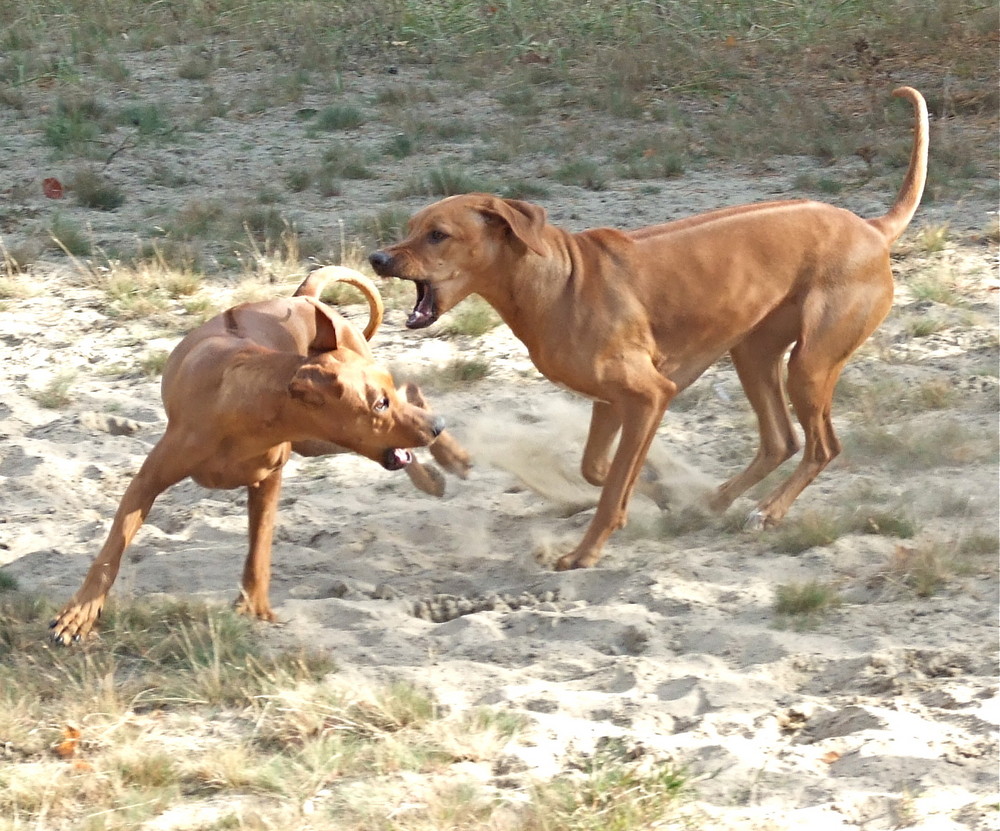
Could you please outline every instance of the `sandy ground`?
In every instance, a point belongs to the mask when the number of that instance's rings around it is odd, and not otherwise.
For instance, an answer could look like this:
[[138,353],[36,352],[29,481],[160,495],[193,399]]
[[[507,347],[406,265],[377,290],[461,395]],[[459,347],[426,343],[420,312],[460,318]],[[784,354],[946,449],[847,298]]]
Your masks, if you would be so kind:
[[[331,651],[344,672],[378,680],[406,678],[427,686],[451,707],[504,706],[529,714],[532,726],[487,776],[557,776],[569,757],[614,742],[685,766],[693,782],[683,813],[692,827],[728,829],[865,828],[998,829],[997,551],[946,566],[947,579],[931,597],[918,597],[892,565],[922,546],[938,546],[944,560],[971,536],[997,534],[996,250],[978,235],[996,216],[994,204],[974,199],[928,205],[914,226],[949,224],[954,242],[944,253],[906,257],[894,314],[844,375],[856,387],[896,381],[905,389],[936,379],[956,393],[944,410],[914,412],[890,401],[871,414],[849,401],[834,418],[843,436],[875,426],[906,437],[941,428],[967,434],[969,451],[957,461],[907,464],[848,448],[797,502],[791,517],[880,505],[915,519],[914,539],[853,532],[794,556],[774,550],[771,535],[744,534],[735,520],[754,504],[742,499],[725,518],[683,525],[684,508],[751,458],[756,430],[734,373],[725,363],[707,373],[665,418],[651,458],[673,497],[668,513],[644,497],[635,498],[629,527],[613,538],[598,568],[557,575],[548,566],[588,524],[594,494],[577,472],[588,407],[542,379],[505,327],[477,339],[404,331],[402,311],[390,311],[375,350],[400,376],[420,376],[435,405],[476,458],[469,480],[450,479],[442,500],[416,493],[405,478],[359,458],[293,459],[287,470],[274,555],[273,601],[283,625],[260,630],[274,644],[303,643]],[[75,590],[108,527],[119,496],[164,426],[157,380],[107,368],[133,365],[138,354],[176,342],[151,323],[113,319],[103,295],[62,259],[38,263],[29,282],[42,291],[7,302],[0,314],[0,565],[24,586],[61,602]],[[187,594],[233,599],[245,549],[245,494],[206,490],[187,481],[162,496],[126,558],[115,595]],[[631,226],[721,205],[793,194],[792,181],[808,160],[782,158],[756,170],[717,166],[662,183],[655,193],[621,181],[599,194],[556,185],[544,201],[555,221],[575,229],[600,224]],[[262,117],[229,125],[215,137],[263,155],[229,162],[232,176],[259,177],[290,145]],[[808,627],[780,619],[772,609],[778,586],[815,579],[837,586],[844,602]],[[295,208],[318,229],[336,233],[338,216],[379,205],[390,187],[383,181],[349,183],[344,196],[324,202],[305,194]],[[961,311],[912,296],[905,278],[943,263],[965,301]],[[54,208],[28,185],[49,170],[27,137],[24,164],[9,181],[24,188],[17,207],[28,224]],[[458,357],[488,359],[492,371],[481,381],[456,387],[433,382],[435,370]],[[870,216],[882,212],[895,195],[858,187],[831,200]],[[47,410],[32,397],[69,369],[76,373],[68,406]],[[197,179],[210,179],[225,167],[206,147],[184,150]],[[948,324],[926,337],[905,335],[907,317],[940,315]],[[122,237],[131,225],[119,215],[92,214],[101,239]],[[129,200],[133,218],[154,203],[186,196],[147,188]],[[133,152],[112,169],[126,180],[151,160]],[[858,161],[823,172],[851,179]],[[373,124],[357,140],[382,140]],[[109,415],[135,430],[117,435]]]

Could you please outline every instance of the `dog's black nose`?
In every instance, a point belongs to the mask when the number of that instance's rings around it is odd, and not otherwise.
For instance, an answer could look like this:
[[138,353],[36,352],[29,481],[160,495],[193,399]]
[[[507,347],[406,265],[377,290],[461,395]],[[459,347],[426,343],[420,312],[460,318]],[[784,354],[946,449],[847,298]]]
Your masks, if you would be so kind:
[[376,273],[380,273],[390,265],[392,257],[384,251],[376,251],[369,256],[369,261]]
[[435,416],[432,420],[431,425],[431,429],[432,433],[435,438],[443,432],[445,428],[445,422],[443,418],[439,416]]

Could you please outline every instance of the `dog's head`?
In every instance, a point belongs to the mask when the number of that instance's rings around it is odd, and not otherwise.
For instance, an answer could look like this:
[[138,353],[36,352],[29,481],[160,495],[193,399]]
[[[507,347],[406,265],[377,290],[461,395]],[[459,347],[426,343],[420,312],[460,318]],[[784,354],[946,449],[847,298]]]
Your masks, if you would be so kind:
[[337,349],[309,358],[296,372],[288,386],[288,394],[300,411],[304,434],[299,438],[320,439],[332,442],[380,463],[389,470],[401,469],[413,459],[407,448],[427,446],[442,432],[444,425],[441,419],[410,403],[397,392],[390,372],[351,350]]
[[444,199],[423,209],[410,219],[406,239],[370,255],[369,260],[376,273],[385,277],[395,277],[413,281],[417,287],[417,302],[405,324],[414,329],[428,326],[470,294],[481,293],[496,281],[494,275],[509,270],[513,259],[531,252],[543,256],[548,252],[541,232],[546,224],[545,209],[530,203],[483,194],[465,194]]

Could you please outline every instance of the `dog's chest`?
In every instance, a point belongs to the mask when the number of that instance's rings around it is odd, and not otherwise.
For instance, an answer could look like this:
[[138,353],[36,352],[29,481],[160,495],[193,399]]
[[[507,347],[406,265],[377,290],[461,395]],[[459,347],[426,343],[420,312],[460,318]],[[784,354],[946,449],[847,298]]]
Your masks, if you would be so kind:
[[229,489],[245,486],[255,486],[285,464],[290,456],[290,444],[284,443],[270,448],[263,453],[256,453],[250,456],[235,446],[222,448],[190,475],[193,480],[204,487],[216,489]]

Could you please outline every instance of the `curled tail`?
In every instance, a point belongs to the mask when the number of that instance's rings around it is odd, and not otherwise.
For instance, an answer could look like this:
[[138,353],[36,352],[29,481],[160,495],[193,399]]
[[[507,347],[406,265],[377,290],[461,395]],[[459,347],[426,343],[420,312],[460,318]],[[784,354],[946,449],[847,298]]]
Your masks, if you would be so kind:
[[898,239],[913,217],[919,204],[926,180],[928,156],[928,141],[929,123],[927,107],[924,98],[917,90],[910,87],[899,87],[893,91],[892,96],[907,99],[913,104],[915,115],[914,140],[908,170],[902,187],[895,203],[884,216],[869,220],[869,223],[880,231],[890,243]]
[[342,282],[353,286],[362,292],[369,305],[369,320],[363,334],[366,340],[370,341],[382,322],[384,313],[384,306],[379,291],[373,282],[365,275],[353,269],[341,266],[325,266],[311,272],[295,291],[293,296],[303,296],[318,299],[325,285],[330,282]]

